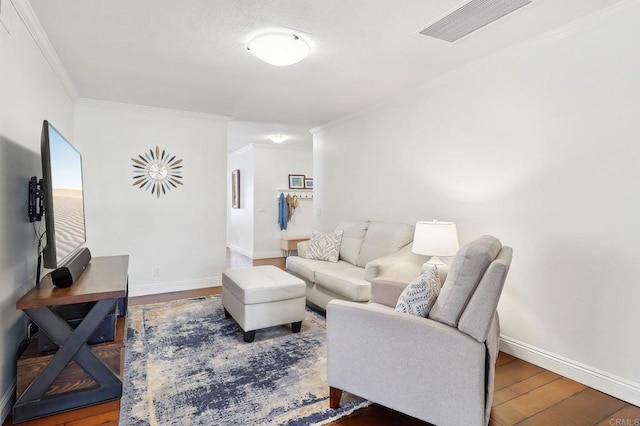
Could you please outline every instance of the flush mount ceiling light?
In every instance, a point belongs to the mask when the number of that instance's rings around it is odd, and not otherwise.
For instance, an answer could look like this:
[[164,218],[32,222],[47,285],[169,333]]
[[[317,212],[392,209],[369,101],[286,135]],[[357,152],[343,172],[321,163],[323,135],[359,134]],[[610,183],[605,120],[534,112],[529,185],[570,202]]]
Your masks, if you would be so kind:
[[257,57],[263,61],[272,65],[279,66],[286,66],[294,64],[307,57],[310,51],[309,45],[297,35],[284,33],[268,33],[256,37],[249,42],[247,49]]
[[269,137],[273,143],[277,143],[278,144],[283,142],[287,138],[283,135],[273,135]]

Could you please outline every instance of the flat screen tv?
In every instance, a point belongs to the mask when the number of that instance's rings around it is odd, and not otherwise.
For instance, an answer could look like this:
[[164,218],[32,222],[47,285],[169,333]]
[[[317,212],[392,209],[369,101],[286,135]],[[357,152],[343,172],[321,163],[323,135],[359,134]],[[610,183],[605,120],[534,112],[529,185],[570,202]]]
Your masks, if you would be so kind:
[[67,266],[82,248],[86,240],[82,164],[82,157],[79,153],[46,119],[43,124],[41,144],[42,166],[43,170],[42,189],[44,196],[44,211],[46,230],[46,244],[43,251],[43,261],[44,267],[53,269]]

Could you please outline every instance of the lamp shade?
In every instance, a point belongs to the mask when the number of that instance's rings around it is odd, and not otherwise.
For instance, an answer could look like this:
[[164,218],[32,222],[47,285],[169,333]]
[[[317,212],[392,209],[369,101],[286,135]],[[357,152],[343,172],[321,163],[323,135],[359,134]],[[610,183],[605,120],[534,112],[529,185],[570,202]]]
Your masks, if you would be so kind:
[[442,222],[434,220],[430,222],[417,222],[416,225],[412,249],[413,253],[430,256],[454,256],[459,248],[456,225],[452,222]]
[[249,42],[248,47],[249,51],[264,62],[277,66],[286,66],[294,64],[307,57],[310,52],[310,48],[307,43],[296,35],[284,33],[267,33],[256,37]]

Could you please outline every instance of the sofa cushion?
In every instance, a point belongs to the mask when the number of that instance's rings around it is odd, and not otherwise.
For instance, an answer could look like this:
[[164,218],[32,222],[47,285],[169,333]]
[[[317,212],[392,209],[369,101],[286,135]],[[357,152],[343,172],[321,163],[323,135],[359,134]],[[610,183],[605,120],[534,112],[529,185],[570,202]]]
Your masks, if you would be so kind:
[[321,269],[315,272],[315,283],[318,288],[328,291],[352,301],[361,302],[369,302],[371,291],[370,283],[364,279],[364,269],[352,266],[347,268]]
[[371,222],[368,228],[358,256],[355,265],[363,267],[370,261],[386,256],[397,251],[413,241],[414,229],[413,225],[397,223],[377,222]]
[[440,290],[440,277],[436,266],[428,269],[410,283],[403,291],[398,299],[395,309],[396,311],[410,314],[422,317],[426,317],[435,302]]
[[461,247],[452,262],[448,275],[435,304],[429,314],[429,318],[451,326],[456,327],[462,313],[485,271],[501,250],[502,244],[496,237],[485,235]]
[[336,231],[343,231],[342,243],[340,249],[340,259],[355,265],[370,222],[366,221],[341,221],[336,228]]
[[337,263],[339,256],[340,249],[343,233],[343,231],[337,231],[330,233],[323,233],[314,231],[304,257],[308,259],[322,260]]
[[353,267],[349,262],[339,261],[335,263],[304,258],[296,256],[290,256],[286,258],[286,267],[287,271],[305,280],[310,283],[315,283],[315,271],[321,269],[329,270]]

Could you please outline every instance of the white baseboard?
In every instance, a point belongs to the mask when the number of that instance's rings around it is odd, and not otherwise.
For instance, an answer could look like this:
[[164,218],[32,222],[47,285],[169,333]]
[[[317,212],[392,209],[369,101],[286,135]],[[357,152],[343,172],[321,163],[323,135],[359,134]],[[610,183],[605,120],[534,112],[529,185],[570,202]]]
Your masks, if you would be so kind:
[[5,420],[12,408],[13,399],[15,394],[16,388],[16,379],[14,378],[8,390],[2,397],[0,401],[0,424],[3,424]]
[[581,383],[634,405],[640,406],[640,384],[625,379],[580,363],[506,336],[500,336],[500,350],[506,353]]
[[252,259],[260,259],[275,258],[284,257],[284,253],[280,250],[276,251],[252,252],[235,245],[229,244],[228,246],[229,250],[236,252]]
[[252,258],[252,255],[253,253],[243,248],[232,244],[228,244],[229,251],[230,250],[236,252],[247,257]]
[[277,258],[284,257],[284,255],[282,251],[267,251],[265,252],[259,252],[253,253],[253,259],[262,259]]
[[129,291],[129,297],[148,295],[197,289],[211,287],[217,287],[222,285],[221,276],[192,280],[168,282],[139,284],[134,286],[130,286]]

